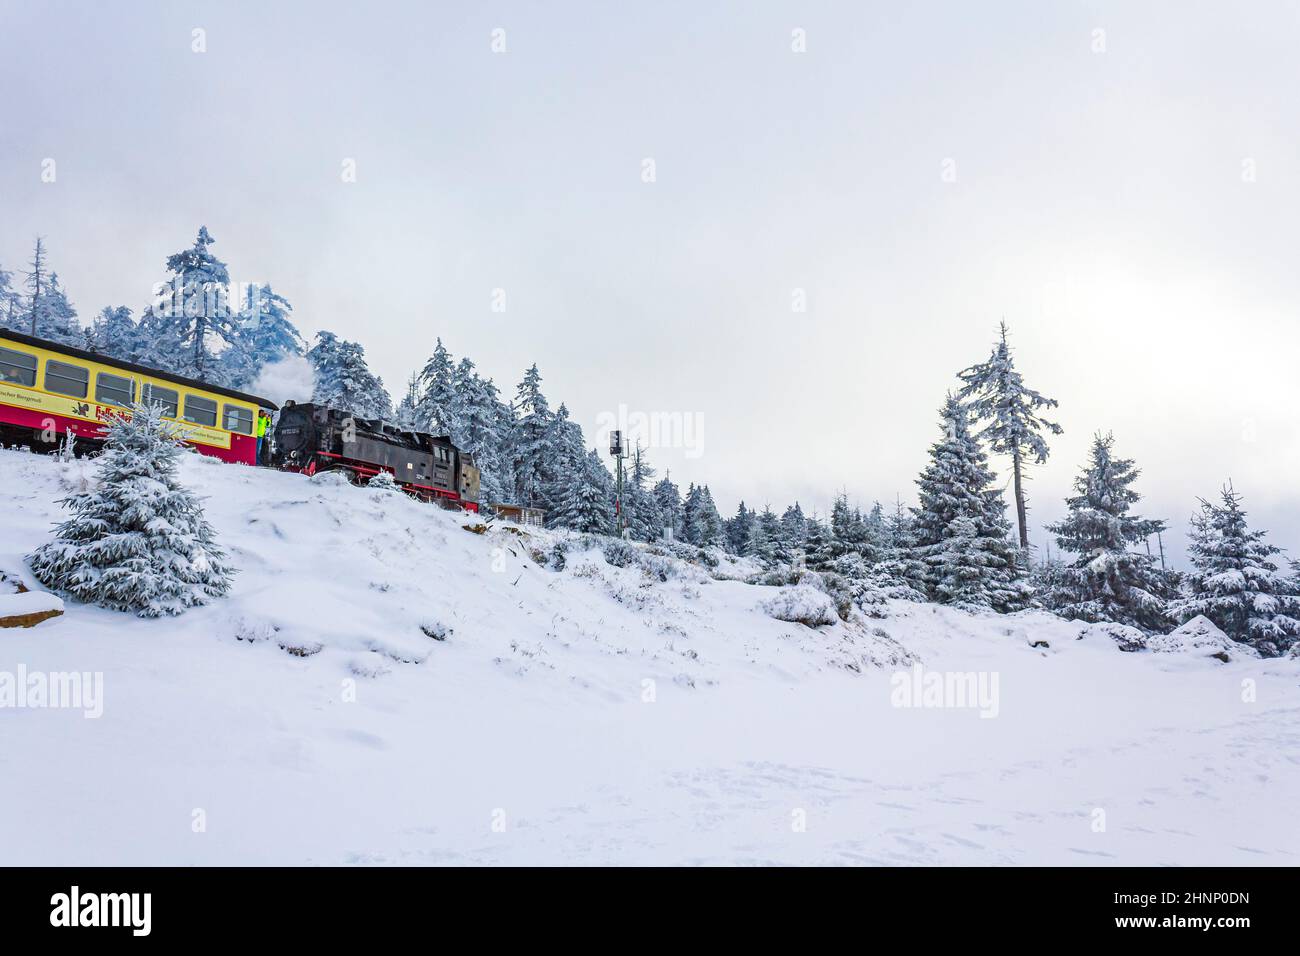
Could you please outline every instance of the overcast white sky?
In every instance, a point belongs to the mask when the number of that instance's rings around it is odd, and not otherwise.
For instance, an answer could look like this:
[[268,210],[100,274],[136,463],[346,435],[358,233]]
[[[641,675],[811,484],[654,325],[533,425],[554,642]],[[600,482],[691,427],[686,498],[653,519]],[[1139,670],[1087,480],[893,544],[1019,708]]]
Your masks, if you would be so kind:
[[[823,512],[841,486],[862,500],[911,498],[943,397],[959,368],[985,357],[1004,315],[1028,383],[1059,399],[1064,434],[1032,484],[1031,519],[1054,520],[1094,431],[1108,428],[1143,469],[1144,512],[1171,520],[1176,551],[1195,500],[1232,477],[1256,520],[1298,551],[1300,220],[1300,5],[1277,3],[726,3],[63,3],[0,2],[0,267],[19,271],[38,232],[84,320],[109,303],[142,309],[166,259],[206,223],[237,281],[269,281],[294,303],[299,326],[359,340],[394,392],[440,337],[457,356],[468,354],[508,393],[535,360],[554,404],[565,401],[592,438],[601,412],[686,413],[703,429],[699,458],[678,447],[650,452],[680,482],[708,482],[721,508],[798,500]],[[56,159],[57,181],[41,182],[43,159]],[[493,29],[504,28],[507,53],[491,51]],[[194,28],[206,30],[206,53],[192,52]],[[806,53],[791,51],[794,29],[806,30]],[[806,290],[807,312],[792,312],[794,289]],[[490,309],[495,288],[506,290],[506,312]],[[356,160],[357,182],[341,181],[346,158]],[[643,182],[643,159],[655,160],[656,182]]]

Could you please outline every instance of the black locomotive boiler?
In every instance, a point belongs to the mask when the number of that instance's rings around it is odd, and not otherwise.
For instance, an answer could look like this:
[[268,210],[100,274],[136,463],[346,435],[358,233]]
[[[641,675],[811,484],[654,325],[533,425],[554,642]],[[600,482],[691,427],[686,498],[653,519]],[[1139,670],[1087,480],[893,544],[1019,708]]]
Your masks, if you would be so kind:
[[365,481],[382,471],[391,473],[396,483],[411,495],[476,512],[479,508],[479,472],[470,455],[457,448],[448,438],[400,429],[377,420],[359,418],[341,410],[314,404],[287,402],[281,408],[274,435],[273,466],[309,475],[328,470],[345,470],[354,480]]

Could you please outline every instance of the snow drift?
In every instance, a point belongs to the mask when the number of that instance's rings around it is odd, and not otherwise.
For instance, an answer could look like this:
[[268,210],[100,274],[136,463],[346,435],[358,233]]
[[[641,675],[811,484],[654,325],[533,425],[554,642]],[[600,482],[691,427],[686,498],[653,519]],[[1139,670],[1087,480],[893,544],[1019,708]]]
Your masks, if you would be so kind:
[[[180,476],[197,492],[237,575],[231,595],[174,620],[145,620],[68,601],[64,616],[0,636],[0,672],[103,674],[102,718],[90,722],[55,709],[4,711],[0,773],[23,782],[0,795],[0,840],[8,863],[124,864],[347,863],[1103,863],[1148,864],[1297,863],[1300,839],[1284,822],[1300,784],[1299,661],[1210,656],[1220,640],[1202,629],[1123,653],[1113,637],[1033,611],[1003,617],[898,601],[840,616],[833,600],[810,584],[750,585],[754,567],[716,556],[696,564],[674,549],[498,525],[347,483],[228,465],[186,454]],[[22,562],[63,515],[55,500],[93,480],[93,467],[0,450],[0,569],[34,584]],[[947,692],[969,677],[999,690],[990,720]],[[924,690],[901,707],[892,688],[899,673]]]

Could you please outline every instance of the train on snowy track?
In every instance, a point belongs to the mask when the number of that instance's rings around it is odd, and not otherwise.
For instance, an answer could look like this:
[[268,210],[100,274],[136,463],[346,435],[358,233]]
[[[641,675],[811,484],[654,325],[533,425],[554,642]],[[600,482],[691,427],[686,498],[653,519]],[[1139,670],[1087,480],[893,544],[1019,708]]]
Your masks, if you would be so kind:
[[[286,402],[282,408],[260,397],[59,343],[0,328],[0,443],[31,446],[34,450],[53,450],[65,436],[74,437],[82,450],[93,450],[103,441],[106,423],[138,402],[158,403],[186,442],[199,452],[230,462],[268,466],[309,475],[337,469],[359,484],[385,470],[404,491],[419,498],[472,511],[479,510],[479,472],[471,456],[440,435],[401,430],[380,421],[360,418],[340,410],[309,403]],[[258,462],[256,431],[259,410],[280,411],[269,461]]]
[[416,497],[477,512],[480,474],[470,455],[456,447],[447,437],[400,429],[378,420],[362,419],[340,410],[315,404],[288,402],[281,408],[274,435],[273,466],[310,475],[325,470],[343,470],[358,480],[366,480],[384,470],[406,491]]

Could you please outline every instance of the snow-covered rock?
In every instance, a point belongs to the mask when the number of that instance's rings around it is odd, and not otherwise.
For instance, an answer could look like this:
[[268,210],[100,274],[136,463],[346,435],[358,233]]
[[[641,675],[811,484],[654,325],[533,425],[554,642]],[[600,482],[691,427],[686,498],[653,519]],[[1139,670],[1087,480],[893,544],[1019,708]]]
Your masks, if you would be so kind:
[[1079,640],[1100,638],[1111,641],[1122,651],[1133,652],[1148,649],[1148,636],[1138,628],[1111,622],[1101,622],[1086,625],[1078,635]]
[[1147,648],[1154,652],[1164,653],[1189,654],[1212,657],[1225,661],[1240,657],[1259,658],[1259,654],[1254,648],[1231,640],[1223,631],[1202,615],[1197,615],[1167,635],[1155,635],[1147,638]]
[[64,614],[64,606],[62,600],[53,594],[41,591],[26,591],[21,593],[7,594],[0,594],[0,628],[32,627],[42,621]]

